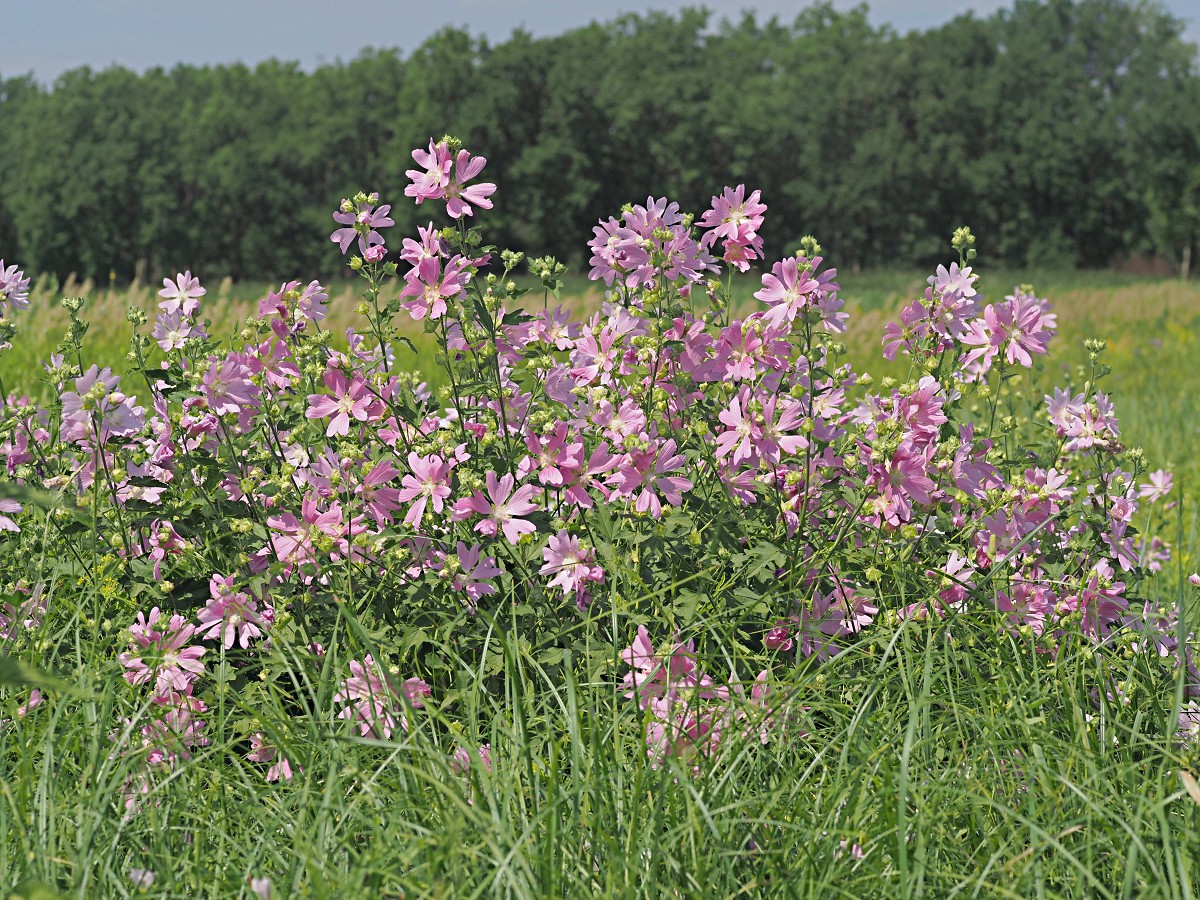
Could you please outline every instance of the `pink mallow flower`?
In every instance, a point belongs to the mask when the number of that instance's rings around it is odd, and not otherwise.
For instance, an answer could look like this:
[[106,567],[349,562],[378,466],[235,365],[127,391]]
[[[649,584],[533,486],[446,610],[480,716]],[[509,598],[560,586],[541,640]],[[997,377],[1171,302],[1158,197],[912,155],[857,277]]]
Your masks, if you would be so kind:
[[474,515],[485,516],[483,520],[476,524],[475,530],[489,537],[494,537],[501,531],[510,543],[516,545],[522,534],[533,534],[537,526],[522,517],[536,511],[538,507],[532,502],[536,489],[533,485],[525,484],[513,491],[515,480],[511,473],[499,478],[494,471],[488,471],[485,477],[488,496],[477,490],[470,498],[462,498],[456,503],[453,517],[455,521],[465,520]]
[[350,418],[365,422],[377,417],[383,413],[383,404],[371,393],[368,385],[361,375],[356,372],[351,380],[338,368],[328,368],[324,374],[323,381],[332,394],[313,394],[308,396],[309,406],[305,415],[311,419],[331,417],[326,433],[328,437],[348,435]]
[[478,601],[483,597],[497,593],[497,588],[489,581],[502,574],[493,557],[482,557],[482,544],[476,544],[469,548],[464,542],[458,541],[455,556],[437,551],[434,556],[433,567],[450,578],[453,589],[464,593],[466,597],[465,605],[470,613],[476,612]]
[[771,272],[762,276],[763,288],[753,295],[769,306],[762,319],[773,329],[787,329],[810,308],[816,310],[825,326],[830,331],[844,331],[845,314],[836,314],[842,303],[835,298],[840,286],[834,281],[838,270],[832,269],[816,274],[823,258],[817,256],[810,260],[803,256],[787,258],[774,264]]
[[427,150],[415,149],[411,154],[414,160],[421,168],[407,170],[406,174],[412,183],[405,188],[404,195],[412,197],[418,206],[425,200],[441,199],[445,197],[445,190],[453,163],[452,155],[447,145],[443,142],[435,144],[431,138]]
[[466,263],[460,255],[448,261],[443,272],[442,261],[437,257],[431,256],[421,259],[406,276],[406,284],[400,294],[401,298],[415,297],[402,305],[414,320],[428,319],[435,320],[444,316],[448,309],[447,301],[463,293],[470,277],[465,270]]
[[417,677],[405,680],[398,692],[369,653],[362,662],[351,661],[349,665],[351,674],[333,697],[334,702],[348,704],[339,713],[338,718],[357,720],[359,733],[364,736],[371,735],[386,740],[390,739],[397,729],[408,730],[408,720],[399,698],[401,694],[412,708],[423,708],[423,698],[431,695],[430,687]]
[[27,307],[28,303],[30,279],[15,265],[5,266],[4,260],[0,258],[0,318],[5,313],[5,304],[11,304],[14,309],[23,309]]
[[365,255],[374,247],[384,244],[384,239],[377,229],[394,226],[394,221],[389,216],[391,205],[385,205],[375,208],[379,198],[374,192],[367,198],[367,202],[357,205],[349,200],[343,200],[339,211],[333,214],[334,221],[344,227],[335,230],[330,236],[331,241],[338,244],[341,252],[345,254],[353,241],[357,238],[360,251]]
[[560,531],[550,538],[542,553],[545,563],[538,572],[543,575],[553,575],[550,585],[559,587],[567,595],[585,592],[587,583],[602,583],[605,579],[604,568],[595,564],[595,552],[593,548],[582,549],[578,538],[565,531]]
[[263,633],[259,626],[268,624],[271,617],[270,608],[262,614],[259,613],[255,599],[245,593],[234,590],[234,577],[215,574],[210,579],[211,598],[197,616],[200,624],[198,635],[205,640],[222,640],[226,649],[232,648],[235,639],[243,649],[248,648],[250,639],[261,637]]
[[455,157],[453,174],[449,177],[445,187],[445,195],[447,202],[447,213],[454,218],[460,218],[464,215],[473,216],[472,204],[482,209],[491,209],[493,205],[489,198],[497,189],[494,183],[480,183],[467,187],[466,182],[480,175],[487,161],[483,156],[472,157],[465,149],[461,149]]
[[63,392],[62,400],[61,436],[63,440],[76,443],[88,443],[97,439],[101,445],[116,437],[131,437],[141,430],[145,423],[143,407],[134,406],[135,398],[126,396],[117,389],[120,379],[108,368],[100,369],[93,364],[80,378],[75,379],[75,391]]
[[671,474],[686,467],[687,459],[683,454],[677,453],[676,441],[672,438],[657,447],[652,446],[646,451],[636,450],[628,453],[610,478],[610,483],[617,488],[617,495],[633,498],[636,512],[647,513],[657,520],[662,514],[662,499],[672,506],[682,505],[682,494],[692,489],[694,483],[684,476]]
[[1047,353],[1050,340],[1054,333],[1051,323],[1054,318],[1047,316],[1041,301],[1031,296],[1017,294],[998,304],[990,304],[985,308],[983,317],[972,322],[968,333],[962,338],[963,342],[976,347],[964,355],[964,364],[976,367],[978,371],[986,371],[995,357],[1002,354],[1007,363],[1030,367],[1033,355],[1043,355]]
[[23,506],[17,501],[5,498],[0,498],[0,531],[20,532],[20,528],[13,519],[9,517],[9,514],[15,515],[23,512]]
[[450,473],[454,463],[445,461],[438,455],[422,456],[412,451],[407,458],[412,473],[403,477],[402,486],[397,495],[397,501],[412,503],[403,521],[415,529],[419,529],[427,504],[432,505],[434,512],[442,513],[445,501],[451,495]]
[[160,308],[165,314],[181,313],[184,317],[191,318],[199,310],[199,298],[206,294],[206,289],[201,287],[199,279],[192,276],[190,270],[177,274],[175,279],[163,278],[164,288],[158,292],[163,299],[159,303]]
[[462,774],[466,772],[476,763],[485,771],[492,771],[491,747],[489,743],[484,743],[473,753],[464,747],[457,747],[450,760],[450,770],[456,774]]
[[280,780],[290,781],[294,775],[289,759],[278,754],[278,748],[266,743],[265,736],[261,731],[252,735],[250,739],[251,749],[246,755],[247,760],[257,762],[270,764],[265,777],[265,781],[272,782]]
[[1154,502],[1164,498],[1171,490],[1173,483],[1173,477],[1171,473],[1160,469],[1148,475],[1148,483],[1141,485],[1138,494],[1139,498]]
[[736,189],[725,187],[721,196],[713,196],[711,208],[704,213],[698,224],[702,227],[710,229],[701,239],[700,246],[708,250],[719,239],[727,240],[754,237],[763,224],[767,206],[761,202],[761,191],[755,190],[746,198],[744,185],[739,185]]
[[206,670],[199,659],[207,651],[203,648],[186,646],[197,630],[178,614],[173,614],[165,626],[161,628],[162,611],[155,606],[148,617],[139,612],[137,622],[130,627],[131,651],[121,654],[119,658],[126,671],[124,676],[130,684],[142,684],[154,680],[156,689],[161,695],[170,691],[185,692],[191,683]]

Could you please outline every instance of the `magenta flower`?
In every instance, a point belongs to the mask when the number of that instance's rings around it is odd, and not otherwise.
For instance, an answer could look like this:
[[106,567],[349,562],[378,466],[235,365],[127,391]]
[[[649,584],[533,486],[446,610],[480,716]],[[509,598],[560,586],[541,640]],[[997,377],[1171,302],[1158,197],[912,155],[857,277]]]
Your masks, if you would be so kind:
[[577,536],[571,535],[563,529],[550,538],[542,553],[545,563],[538,572],[543,575],[554,575],[549,586],[558,586],[566,596],[586,589],[586,583],[601,583],[606,579],[603,568],[595,564],[595,552],[593,548],[583,549]]
[[297,565],[315,561],[316,546],[332,544],[335,551],[345,554],[349,552],[349,538],[363,530],[360,516],[346,523],[340,504],[335,502],[324,513],[320,510],[317,497],[309,493],[303,500],[300,520],[289,512],[267,518],[267,526],[273,533],[271,539],[275,553],[280,559]]
[[710,248],[718,239],[729,240],[748,240],[754,238],[763,223],[767,206],[760,202],[762,192],[755,190],[746,199],[744,184],[735,189],[725,186],[721,197],[713,196],[711,208],[704,213],[698,224],[702,227],[710,229],[702,238],[700,243],[703,248]]
[[472,204],[482,209],[490,209],[494,206],[489,198],[496,190],[496,185],[492,183],[481,183],[467,187],[466,183],[480,174],[487,162],[483,156],[471,157],[465,149],[461,149],[455,158],[453,173],[448,179],[444,189],[447,202],[447,213],[452,217],[458,219],[464,215],[473,216]]
[[418,206],[425,200],[441,199],[445,197],[445,189],[449,181],[453,160],[450,150],[444,142],[435,144],[431,138],[427,150],[415,149],[411,155],[420,168],[407,170],[406,174],[413,183],[405,187],[405,195],[413,198]]
[[369,653],[362,662],[351,661],[349,665],[351,674],[333,697],[334,702],[348,704],[338,713],[338,718],[357,720],[359,733],[364,736],[371,735],[385,740],[390,739],[398,728],[407,731],[409,727],[408,718],[399,697],[403,696],[409,707],[423,708],[423,698],[430,696],[430,687],[417,677],[405,680],[398,692]]
[[384,239],[377,229],[394,226],[394,222],[388,215],[392,206],[386,205],[375,208],[374,204],[378,203],[378,194],[373,193],[367,198],[367,202],[356,204],[348,200],[343,200],[340,211],[333,213],[334,220],[343,227],[334,231],[330,236],[331,241],[338,244],[341,251],[344,255],[353,241],[357,238],[360,251],[365,255],[374,247],[384,244]]
[[145,422],[143,408],[134,406],[134,398],[128,397],[116,389],[120,379],[106,367],[102,370],[93,364],[80,378],[75,379],[75,390],[62,393],[62,412],[61,435],[63,440],[78,443],[97,441],[102,446],[115,437],[131,437],[141,430]]
[[478,515],[486,517],[475,526],[475,530],[489,537],[495,537],[500,531],[511,544],[517,544],[522,534],[533,534],[537,526],[521,517],[537,511],[537,505],[531,502],[537,490],[533,485],[525,484],[513,491],[515,480],[511,473],[498,478],[495,472],[489,470],[486,474],[487,497],[477,490],[472,497],[460,499],[455,506],[454,521],[460,521]]
[[262,390],[252,381],[253,371],[247,358],[240,354],[231,353],[223,360],[214,360],[210,365],[201,382],[208,407],[215,415],[221,416],[230,414],[239,415],[258,406],[258,398]]
[[676,441],[672,438],[657,447],[653,446],[645,451],[638,450],[629,452],[610,478],[610,483],[616,487],[619,495],[633,498],[636,512],[647,513],[654,518],[660,518],[662,511],[662,500],[675,507],[682,504],[682,494],[692,489],[694,483],[684,476],[672,474],[686,467],[687,461],[684,455],[676,452]]
[[159,304],[160,309],[169,315],[177,312],[190,319],[199,310],[199,298],[206,294],[206,289],[201,286],[198,278],[193,277],[189,271],[178,273],[175,279],[163,278],[164,288],[158,292],[163,299]]
[[434,143],[431,139],[427,150],[415,149],[411,154],[420,168],[407,170],[406,174],[412,182],[405,190],[405,195],[413,198],[418,205],[425,200],[446,199],[447,213],[452,217],[473,216],[472,204],[483,209],[493,208],[489,197],[496,191],[496,184],[484,183],[468,186],[467,182],[478,176],[486,164],[485,157],[473,157],[463,148],[454,156],[445,142]]
[[401,502],[401,490],[386,486],[400,473],[389,459],[383,459],[372,467],[370,471],[364,476],[356,492],[362,499],[367,509],[380,528],[393,521],[392,512],[398,508]]
[[24,507],[17,501],[5,498],[0,498],[0,531],[20,532],[20,528],[13,519],[9,517],[9,514],[14,515],[21,513]]
[[246,755],[246,759],[250,761],[270,764],[264,779],[268,782],[272,782],[280,780],[291,781],[293,774],[290,762],[287,758],[279,755],[278,748],[266,743],[265,735],[260,731],[250,736],[251,749]]
[[328,368],[324,374],[323,381],[332,394],[313,394],[308,396],[309,406],[305,415],[312,419],[332,417],[326,433],[328,437],[348,435],[350,418],[365,422],[382,415],[383,405],[371,393],[368,385],[359,373],[355,373],[351,381],[339,368]]
[[154,680],[156,689],[160,694],[172,691],[185,692],[191,683],[204,672],[204,665],[199,661],[206,651],[201,647],[186,647],[197,630],[179,615],[172,615],[165,628],[158,628],[162,613],[156,606],[147,619],[139,612],[137,623],[130,628],[131,640],[131,652],[121,653],[119,659],[126,670],[125,677],[130,684],[142,684]]
[[1054,333],[1046,319],[1042,304],[1038,299],[1027,295],[1017,294],[998,304],[990,304],[985,308],[983,317],[972,322],[969,332],[962,337],[963,342],[977,348],[964,354],[964,364],[976,366],[980,371],[986,371],[994,357],[1002,353],[1007,363],[1030,367],[1032,363],[1032,355],[1043,355],[1047,353],[1050,340]]
[[188,339],[195,337],[201,338],[206,337],[203,327],[192,323],[179,309],[171,313],[162,313],[156,319],[152,337],[164,351],[181,350]]
[[25,309],[28,305],[30,279],[15,265],[5,266],[4,260],[0,258],[0,317],[4,316],[5,304],[10,304],[15,309]]
[[422,260],[432,258],[445,258],[448,254],[448,247],[441,237],[441,232],[430,222],[426,227],[418,227],[419,241],[407,237],[403,240],[400,258],[414,266],[419,266]]
[[461,256],[455,256],[447,264],[443,272],[441,259],[437,257],[425,257],[406,276],[406,284],[399,296],[417,298],[402,305],[415,320],[428,319],[435,320],[445,315],[448,308],[447,301],[463,293],[471,277],[465,270],[466,263]]
[[411,473],[402,478],[402,487],[396,495],[397,501],[412,503],[403,522],[418,530],[428,502],[431,503],[435,512],[440,514],[443,510],[445,500],[452,495],[449,480],[453,462],[447,463],[438,455],[421,456],[413,451],[408,457]]
[[473,763],[477,761],[484,771],[492,771],[491,747],[489,743],[484,743],[473,753],[464,747],[457,747],[450,760],[451,771],[461,775],[470,769]]
[[465,593],[467,598],[465,605],[470,612],[474,613],[479,600],[483,597],[497,593],[497,588],[489,581],[502,574],[502,570],[497,566],[494,557],[482,557],[482,545],[477,544],[469,548],[464,542],[458,541],[456,555],[452,556],[439,552],[435,553],[433,566],[441,572],[450,576],[453,589]]
[[834,331],[844,330],[841,324],[844,317],[835,315],[842,303],[834,297],[840,286],[833,280],[838,270],[832,269],[817,275],[822,258],[814,257],[811,261],[801,255],[776,262],[771,272],[762,276],[763,288],[753,295],[768,305],[769,309],[763,315],[763,321],[772,328],[780,330],[789,329],[797,318],[808,308],[816,309],[827,329]]
[[1140,486],[1138,497],[1147,500],[1152,503],[1162,499],[1170,492],[1173,482],[1173,477],[1171,473],[1160,469],[1148,475],[1148,483]]
[[215,574],[210,579],[211,598],[203,609],[198,612],[200,627],[197,633],[204,640],[222,640],[226,649],[231,648],[236,639],[243,649],[248,648],[250,639],[261,637],[262,632],[259,626],[267,624],[268,616],[259,614],[256,601],[245,593],[233,590],[234,577]]

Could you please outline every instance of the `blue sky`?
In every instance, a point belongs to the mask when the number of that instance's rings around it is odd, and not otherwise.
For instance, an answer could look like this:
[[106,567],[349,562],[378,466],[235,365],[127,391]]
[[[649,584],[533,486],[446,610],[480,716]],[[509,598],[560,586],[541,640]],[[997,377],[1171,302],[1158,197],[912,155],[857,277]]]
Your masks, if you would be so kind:
[[[623,12],[653,9],[678,10],[697,0],[655,0],[639,3],[628,0],[510,0],[274,0],[2,0],[3,19],[0,75],[11,76],[32,71],[40,81],[50,82],[61,72],[84,64],[100,69],[116,63],[140,71],[153,66],[170,67],[177,63],[210,64],[240,61],[252,64],[271,57],[300,61],[306,67],[352,57],[365,46],[414,48],[429,35],[447,25],[462,26],[499,42],[520,26],[538,35],[552,34],[596,20],[608,20]],[[970,9],[983,16],[1007,4],[1001,0],[877,0],[870,4],[872,21],[904,30],[934,26]],[[790,20],[805,3],[785,0],[708,0],[704,4],[719,17],[738,17],[745,8]],[[1188,39],[1200,43],[1200,0],[1165,0],[1166,9],[1188,21]],[[857,5],[851,0],[834,0],[841,10]]]

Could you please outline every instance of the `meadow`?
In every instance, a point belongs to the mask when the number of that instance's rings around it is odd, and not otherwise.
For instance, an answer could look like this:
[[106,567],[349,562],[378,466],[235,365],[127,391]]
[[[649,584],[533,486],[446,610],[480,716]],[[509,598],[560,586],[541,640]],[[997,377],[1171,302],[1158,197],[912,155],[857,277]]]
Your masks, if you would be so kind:
[[757,196],[728,188],[694,224],[664,200],[601,224],[589,280],[487,245],[463,216],[492,208],[479,157],[434,140],[415,151],[409,198],[445,203],[451,226],[386,242],[387,207],[360,193],[333,213],[352,283],[210,284],[173,272],[162,285],[0,284],[0,321],[18,328],[0,363],[5,393],[0,531],[0,881],[10,896],[413,897],[1195,897],[1200,890],[1200,673],[1193,658],[1200,547],[1195,508],[1200,285],[1106,273],[990,271],[964,228],[935,272],[830,273],[815,241],[752,274],[733,271],[762,253]]

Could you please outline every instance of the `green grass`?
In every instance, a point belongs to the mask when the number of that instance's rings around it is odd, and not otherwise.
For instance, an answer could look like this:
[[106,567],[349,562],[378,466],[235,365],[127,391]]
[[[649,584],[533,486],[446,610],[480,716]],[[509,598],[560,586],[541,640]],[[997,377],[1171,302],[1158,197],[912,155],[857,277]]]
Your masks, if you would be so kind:
[[[1200,809],[1179,774],[1200,760],[1181,757],[1167,738],[1175,697],[1134,696],[1130,705],[1103,704],[1095,715],[1096,662],[1077,647],[1055,662],[1010,641],[992,617],[962,617],[934,626],[911,624],[861,645],[820,670],[799,676],[785,708],[794,721],[788,738],[764,749],[753,739],[733,738],[718,764],[696,777],[677,765],[653,770],[642,753],[637,711],[613,686],[614,667],[587,683],[553,681],[501,634],[508,695],[492,698],[482,687],[482,674],[462,660],[459,690],[439,708],[415,715],[412,733],[394,743],[347,738],[330,708],[331,682],[278,649],[270,670],[313,708],[314,716],[297,719],[280,706],[275,720],[245,725],[265,729],[302,770],[288,786],[269,785],[243,760],[245,741],[208,746],[151,790],[137,816],[123,817],[122,792],[129,764],[111,757],[104,724],[125,716],[134,730],[143,714],[108,663],[103,683],[86,680],[95,634],[81,611],[63,637],[74,650],[52,654],[46,664],[97,695],[84,701],[58,694],[34,714],[0,730],[0,757],[6,764],[0,797],[0,877],[80,897],[127,895],[131,867],[157,873],[150,896],[248,897],[247,878],[268,876],[279,896],[605,897],[1195,896],[1200,856]],[[453,746],[492,745],[494,770],[457,775],[446,762]],[[208,717],[238,719],[236,695]]]

